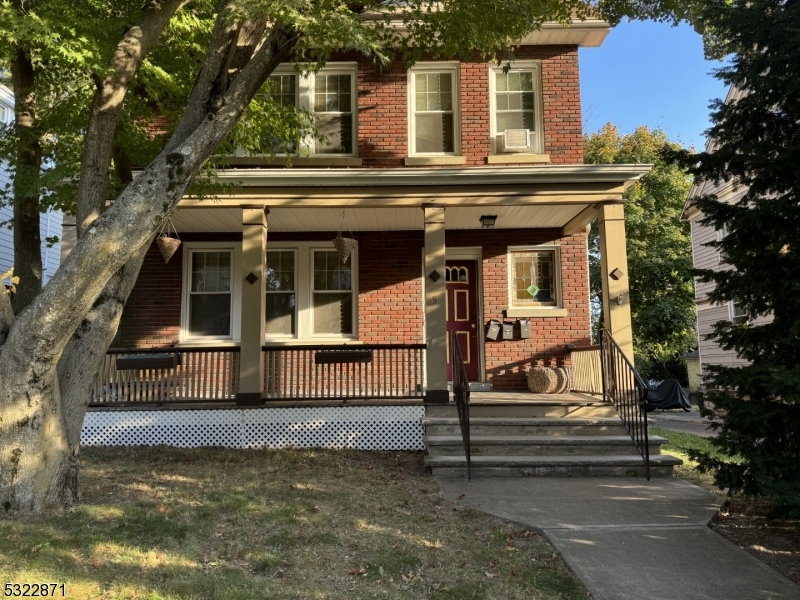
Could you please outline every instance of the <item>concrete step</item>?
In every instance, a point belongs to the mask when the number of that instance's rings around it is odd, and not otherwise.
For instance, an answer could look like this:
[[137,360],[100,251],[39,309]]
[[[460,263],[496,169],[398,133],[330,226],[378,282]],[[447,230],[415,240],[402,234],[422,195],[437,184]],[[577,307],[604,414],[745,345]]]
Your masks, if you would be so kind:
[[[477,418],[496,417],[503,418],[606,418],[617,417],[617,413],[612,404],[603,402],[581,401],[570,402],[558,401],[549,402],[545,401],[537,401],[528,403],[498,402],[470,404],[470,418]],[[449,405],[426,405],[426,417],[457,417],[457,409],[455,404]]]
[[[520,435],[475,435],[470,438],[471,452],[473,456],[493,456],[514,455],[537,456],[576,455],[640,455],[630,437],[625,435],[554,436]],[[423,440],[427,447],[430,456],[464,456],[463,440],[460,435],[426,435]],[[665,438],[654,436],[649,438],[651,456],[660,454],[660,446],[668,442]]]
[[[470,435],[533,435],[556,436],[607,435],[628,435],[618,416],[607,418],[518,418],[496,417],[474,417],[470,415]],[[427,435],[437,435],[460,434],[460,426],[457,417],[426,417],[421,420]]]
[[[637,455],[581,455],[523,456],[517,455],[487,456],[471,456],[472,474],[476,476],[508,477],[531,476],[564,477],[619,476],[630,476],[645,477],[646,471],[643,459]],[[425,461],[426,466],[430,467],[435,475],[466,477],[466,460],[464,456],[426,456]],[[651,477],[672,477],[674,466],[682,464],[681,460],[668,455],[651,456],[650,467]]]

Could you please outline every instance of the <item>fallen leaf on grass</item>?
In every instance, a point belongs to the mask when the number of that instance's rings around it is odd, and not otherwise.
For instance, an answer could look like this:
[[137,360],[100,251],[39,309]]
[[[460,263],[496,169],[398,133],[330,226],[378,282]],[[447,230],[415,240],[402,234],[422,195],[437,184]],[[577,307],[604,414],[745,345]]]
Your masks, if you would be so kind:
[[458,496],[457,500],[463,500],[461,499],[465,498],[466,494],[460,494],[462,495]]
[[357,576],[364,576],[366,575],[366,571],[364,569],[358,568],[354,568],[349,571],[350,575]]
[[412,582],[414,580],[414,576],[412,572],[407,573],[409,574],[405,574],[401,575],[401,579],[404,584],[408,584]]
[[500,573],[498,572],[490,572],[488,571],[485,573],[488,578],[495,578],[500,577]]

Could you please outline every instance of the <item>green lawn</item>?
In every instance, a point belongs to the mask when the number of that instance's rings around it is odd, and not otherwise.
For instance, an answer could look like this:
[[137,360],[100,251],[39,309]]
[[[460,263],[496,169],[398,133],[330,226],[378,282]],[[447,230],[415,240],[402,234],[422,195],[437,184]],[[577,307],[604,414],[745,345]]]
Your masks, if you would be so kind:
[[669,443],[661,447],[662,453],[675,456],[683,460],[684,464],[676,468],[676,475],[717,494],[723,495],[725,493],[713,484],[713,473],[701,473],[697,468],[697,463],[689,458],[688,451],[692,450],[706,452],[717,458],[729,460],[728,456],[721,453],[712,445],[710,440],[694,434],[671,431],[655,427],[649,427],[649,433],[667,438]]
[[66,582],[68,598],[204,599],[360,599],[364,598],[501,599],[585,598],[589,597],[551,546],[539,535],[440,498],[435,481],[424,470],[421,453],[412,452],[184,450],[164,448],[86,449],[83,464],[84,503],[72,510],[40,516],[7,516],[0,521],[0,581],[5,582]]

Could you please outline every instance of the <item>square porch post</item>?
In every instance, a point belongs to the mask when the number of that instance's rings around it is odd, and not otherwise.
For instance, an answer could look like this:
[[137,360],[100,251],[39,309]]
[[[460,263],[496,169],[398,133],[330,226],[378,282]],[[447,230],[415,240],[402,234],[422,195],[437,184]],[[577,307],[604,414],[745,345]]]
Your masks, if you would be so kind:
[[630,306],[628,267],[627,262],[624,204],[604,204],[598,209],[599,227],[599,240],[601,263],[602,304],[604,325],[632,364],[634,360]]
[[427,388],[425,396],[425,403],[449,403],[449,392],[447,388],[446,298],[445,275],[445,207],[440,205],[427,204],[422,206],[424,213],[424,239],[425,253],[424,257],[425,325],[427,349],[426,354],[426,372]]
[[265,309],[266,299],[265,276],[268,209],[260,205],[242,205],[243,236],[242,241],[242,260],[241,329],[239,390],[237,396],[237,405],[260,405],[264,386],[264,367],[262,357],[262,348],[265,337]]

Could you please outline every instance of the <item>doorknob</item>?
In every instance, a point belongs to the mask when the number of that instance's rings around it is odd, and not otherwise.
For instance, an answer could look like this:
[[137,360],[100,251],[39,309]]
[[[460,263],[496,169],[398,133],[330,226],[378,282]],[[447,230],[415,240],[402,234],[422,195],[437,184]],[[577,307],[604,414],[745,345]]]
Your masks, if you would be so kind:
[[474,323],[470,326],[474,329],[476,328],[476,325]]

